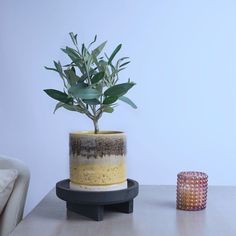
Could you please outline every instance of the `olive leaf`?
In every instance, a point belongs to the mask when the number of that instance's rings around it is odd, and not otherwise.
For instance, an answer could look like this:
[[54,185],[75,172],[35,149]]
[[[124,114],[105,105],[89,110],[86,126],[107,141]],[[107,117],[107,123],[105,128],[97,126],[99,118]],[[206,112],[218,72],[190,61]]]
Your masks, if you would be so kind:
[[84,88],[84,87],[73,86],[68,90],[69,94],[70,94],[76,98],[85,99],[94,99],[99,97],[100,95],[99,91],[98,91],[95,89],[87,87]]
[[119,97],[119,99],[120,100],[126,103],[132,107],[132,108],[137,109],[137,107],[135,103],[127,97],[123,96]]
[[83,99],[83,102],[90,105],[96,105],[100,104],[100,101],[98,99],[94,98],[95,99]]
[[121,48],[122,46],[122,44],[119,44],[113,52],[110,57],[108,61],[108,64],[110,64],[114,58]]
[[117,101],[118,97],[119,96],[109,96],[111,97],[106,97],[103,102],[103,104],[111,104]]
[[104,78],[105,72],[103,71],[100,72],[94,75],[92,79],[91,80],[92,85],[93,84],[97,83],[102,79]]
[[115,109],[109,106],[107,106],[103,108],[103,112],[110,113],[112,113],[114,110]]
[[105,96],[115,96],[119,97],[127,93],[129,89],[130,89],[136,84],[132,82],[128,82],[130,83],[124,83],[115,85],[107,89],[104,93]]
[[44,91],[47,95],[56,100],[64,103],[69,104],[73,102],[73,99],[70,97],[65,93],[57,90],[51,89],[45,89]]

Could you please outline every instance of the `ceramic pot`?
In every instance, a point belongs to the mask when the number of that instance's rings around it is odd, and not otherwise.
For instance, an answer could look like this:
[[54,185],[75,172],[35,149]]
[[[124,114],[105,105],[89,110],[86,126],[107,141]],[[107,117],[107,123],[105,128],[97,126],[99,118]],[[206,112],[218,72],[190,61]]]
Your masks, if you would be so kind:
[[126,156],[126,138],[124,132],[112,131],[100,131],[98,134],[88,131],[78,132],[70,133],[70,140],[69,144],[70,154],[70,188],[75,190],[92,191],[106,191],[117,190],[127,188],[126,166],[125,162]]

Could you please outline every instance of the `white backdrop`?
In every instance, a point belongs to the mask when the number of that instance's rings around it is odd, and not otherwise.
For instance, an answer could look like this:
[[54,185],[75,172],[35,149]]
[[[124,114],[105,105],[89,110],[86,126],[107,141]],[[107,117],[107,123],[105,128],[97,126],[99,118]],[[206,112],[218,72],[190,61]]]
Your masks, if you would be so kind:
[[144,1],[130,0],[109,1],[75,0],[43,0],[39,1],[25,0],[0,0],[0,153],[21,159],[30,167],[32,175],[27,204],[27,212],[55,185],[56,181],[68,177],[68,132],[76,130],[92,129],[92,123],[81,115],[61,110],[53,116],[55,102],[44,94],[42,90],[46,88],[61,88],[62,83],[55,73],[47,71],[42,67],[52,65],[52,60],[60,59],[64,63],[66,57],[59,49],[69,43],[68,33],[72,31],[78,33],[80,42],[90,42],[97,33],[99,42],[108,39],[108,52],[122,41],[123,46],[120,56],[129,55],[132,61],[129,67],[122,75],[124,82],[129,77],[138,84],[128,95],[138,104],[138,110],[134,110],[126,105],[119,106],[113,114],[105,115],[100,123],[101,129],[124,130],[128,137],[128,169],[129,177],[137,179],[141,184],[175,184],[177,173],[182,170],[201,170],[209,173],[209,183],[215,185],[236,185],[235,159],[236,153],[236,36],[235,24],[236,20],[236,2],[231,0],[214,1],[208,0],[190,1],[186,0],[178,1],[170,0],[164,1],[148,0]]

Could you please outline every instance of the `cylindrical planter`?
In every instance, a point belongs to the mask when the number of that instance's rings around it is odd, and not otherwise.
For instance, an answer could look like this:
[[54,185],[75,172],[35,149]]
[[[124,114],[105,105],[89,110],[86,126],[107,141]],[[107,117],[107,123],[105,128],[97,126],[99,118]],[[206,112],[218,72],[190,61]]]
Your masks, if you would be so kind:
[[70,188],[75,190],[92,191],[106,191],[117,190],[127,188],[126,166],[125,162],[126,156],[126,138],[124,132],[112,131],[101,131],[97,134],[87,131],[79,132],[70,133],[70,140],[69,144],[70,154]]

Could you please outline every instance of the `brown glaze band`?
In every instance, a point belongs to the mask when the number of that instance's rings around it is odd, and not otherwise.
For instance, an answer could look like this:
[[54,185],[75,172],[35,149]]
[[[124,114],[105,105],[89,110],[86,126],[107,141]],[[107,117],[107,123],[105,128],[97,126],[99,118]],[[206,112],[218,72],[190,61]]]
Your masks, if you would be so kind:
[[69,143],[70,151],[70,155],[83,156],[83,157],[92,158],[97,158],[98,156],[102,157],[106,155],[126,155],[126,139],[124,133],[120,133],[116,132],[118,133],[104,133],[100,134],[78,133],[71,133],[70,136],[70,145]]

